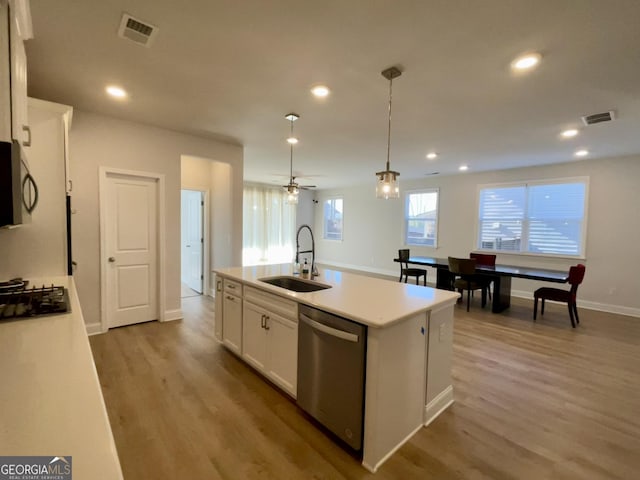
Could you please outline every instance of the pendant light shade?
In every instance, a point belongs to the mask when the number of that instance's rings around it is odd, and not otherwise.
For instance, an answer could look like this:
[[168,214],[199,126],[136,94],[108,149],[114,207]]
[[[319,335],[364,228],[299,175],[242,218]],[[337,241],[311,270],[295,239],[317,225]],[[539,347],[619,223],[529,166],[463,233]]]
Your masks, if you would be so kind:
[[388,119],[388,136],[387,151],[386,170],[376,173],[377,178],[376,197],[386,199],[397,199],[400,195],[398,177],[401,173],[390,170],[390,154],[391,132],[392,87],[392,83],[393,79],[398,77],[403,73],[396,67],[391,67],[381,72],[382,75],[389,80],[389,96]]
[[293,146],[298,142],[297,138],[293,136],[293,122],[300,118],[296,113],[288,113],[285,117],[290,123],[290,136],[287,140],[290,146],[290,176],[289,183],[283,187],[287,193],[286,203],[290,205],[298,205],[299,188],[297,183],[295,183],[293,175]]

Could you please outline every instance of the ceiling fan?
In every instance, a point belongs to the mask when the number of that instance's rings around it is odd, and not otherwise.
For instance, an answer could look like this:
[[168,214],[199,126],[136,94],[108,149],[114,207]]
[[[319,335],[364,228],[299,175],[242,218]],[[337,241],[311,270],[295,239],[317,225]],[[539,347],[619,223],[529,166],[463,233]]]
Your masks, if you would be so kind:
[[293,174],[293,146],[299,142],[293,134],[293,122],[301,117],[295,113],[290,113],[285,116],[286,119],[290,121],[290,136],[287,140],[290,145],[290,171],[288,184],[283,186],[288,195],[287,198],[287,203],[292,204],[297,204],[299,191],[301,189],[315,188],[315,185],[300,185],[294,181],[296,178]]

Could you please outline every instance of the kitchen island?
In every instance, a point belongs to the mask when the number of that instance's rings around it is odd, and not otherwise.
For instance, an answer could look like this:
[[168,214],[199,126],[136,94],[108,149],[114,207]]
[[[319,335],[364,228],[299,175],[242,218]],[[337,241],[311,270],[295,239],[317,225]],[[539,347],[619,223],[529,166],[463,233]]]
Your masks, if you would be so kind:
[[60,456],[71,457],[73,479],[122,480],[123,477],[88,338],[74,283],[72,277],[61,276],[47,278],[31,279],[30,286],[51,285],[63,286],[67,289],[71,311],[63,314],[0,321],[0,451],[1,456]]
[[[451,381],[451,363],[453,328],[453,307],[460,294],[448,291],[378,279],[324,268],[312,281],[330,288],[309,292],[296,292],[266,283],[260,279],[292,275],[291,265],[284,264],[249,267],[237,267],[216,270],[216,336],[225,346],[259,371],[290,395],[296,399],[298,304],[306,305],[367,326],[366,353],[366,376],[364,382],[364,428],[362,454],[362,466],[373,472],[418,430],[431,422],[454,401]],[[264,331],[265,318],[274,318],[272,336],[263,347],[252,333],[255,318],[259,318]]]

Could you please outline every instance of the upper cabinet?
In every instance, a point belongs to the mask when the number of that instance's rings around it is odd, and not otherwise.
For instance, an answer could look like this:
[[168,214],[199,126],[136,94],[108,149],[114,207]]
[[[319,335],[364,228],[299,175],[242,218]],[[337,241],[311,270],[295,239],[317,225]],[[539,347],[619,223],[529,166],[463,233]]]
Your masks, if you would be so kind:
[[0,116],[0,140],[7,141],[15,139],[25,146],[30,146],[31,134],[29,127],[27,109],[27,60],[23,41],[33,38],[30,9],[28,0],[0,0],[0,97],[3,112]]

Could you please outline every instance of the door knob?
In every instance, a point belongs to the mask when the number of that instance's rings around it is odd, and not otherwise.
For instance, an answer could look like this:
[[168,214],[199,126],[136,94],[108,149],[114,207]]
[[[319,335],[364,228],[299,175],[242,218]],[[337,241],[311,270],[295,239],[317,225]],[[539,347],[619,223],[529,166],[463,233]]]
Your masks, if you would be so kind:
[[109,257],[108,260],[110,263],[114,263],[115,261],[115,257]]

